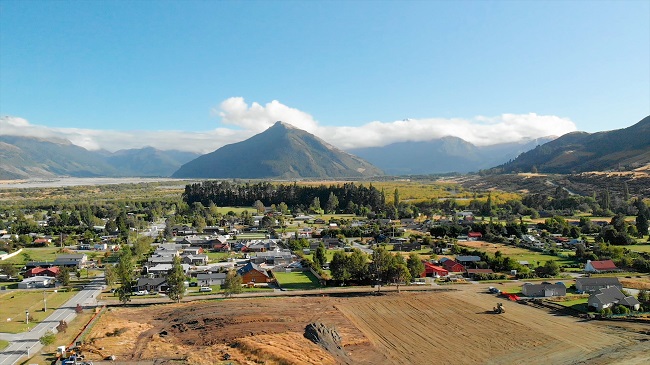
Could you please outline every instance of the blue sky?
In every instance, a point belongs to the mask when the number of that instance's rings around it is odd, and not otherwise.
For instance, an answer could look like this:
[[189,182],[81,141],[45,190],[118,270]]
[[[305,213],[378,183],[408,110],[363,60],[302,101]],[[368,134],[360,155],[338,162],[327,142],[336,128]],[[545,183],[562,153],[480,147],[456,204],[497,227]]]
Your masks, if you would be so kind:
[[[575,129],[593,132],[628,127],[650,114],[650,1],[353,1],[4,1],[0,2],[0,116],[7,116],[0,125],[0,134],[15,133],[65,137],[90,148],[134,147],[140,142],[160,147],[176,143],[169,131],[185,131],[189,139],[179,142],[199,146],[206,151],[247,137],[266,128],[278,118],[308,130],[343,148],[438,137],[444,134],[457,135],[480,145],[503,141],[504,129],[512,140],[564,133]],[[124,142],[138,130],[139,138]],[[454,125],[463,126],[465,131],[454,131]]]

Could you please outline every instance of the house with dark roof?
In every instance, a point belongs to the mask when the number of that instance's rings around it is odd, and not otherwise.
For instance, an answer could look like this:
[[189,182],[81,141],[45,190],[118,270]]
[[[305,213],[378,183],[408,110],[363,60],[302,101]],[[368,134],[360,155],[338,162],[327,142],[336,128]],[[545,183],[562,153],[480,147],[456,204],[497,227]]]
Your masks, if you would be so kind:
[[468,263],[475,263],[481,261],[481,258],[478,256],[468,256],[458,255],[460,256],[456,256],[456,261],[464,265]]
[[588,300],[588,306],[600,310],[618,305],[622,305],[633,310],[638,310],[640,307],[640,302],[634,297],[624,295],[618,287],[608,287],[607,288],[603,288],[591,294]]
[[256,264],[249,262],[244,266],[237,270],[237,274],[242,277],[242,283],[248,284],[251,283],[268,283],[273,281],[268,272]]
[[27,289],[40,288],[55,287],[55,278],[50,277],[46,276],[36,276],[34,277],[27,278],[17,284],[18,289]]
[[75,268],[82,268],[86,266],[87,262],[87,254],[61,254],[56,257],[54,264],[56,266],[61,266]]
[[616,266],[612,260],[608,260],[594,261],[588,260],[583,271],[596,273],[603,272],[617,271],[619,270]]
[[589,277],[585,278],[577,278],[575,286],[576,286],[576,291],[580,293],[592,293],[597,291],[602,288],[615,287],[622,291],[623,286],[622,285],[617,277],[598,277],[594,278]]
[[149,292],[166,292],[169,287],[166,278],[162,277],[155,278],[138,278],[135,286],[137,289],[137,291],[143,291],[145,290]]
[[555,284],[547,283],[535,284],[529,283],[525,283],[522,287],[522,295],[529,297],[543,297],[562,296],[566,296],[566,287],[563,283],[559,282]]

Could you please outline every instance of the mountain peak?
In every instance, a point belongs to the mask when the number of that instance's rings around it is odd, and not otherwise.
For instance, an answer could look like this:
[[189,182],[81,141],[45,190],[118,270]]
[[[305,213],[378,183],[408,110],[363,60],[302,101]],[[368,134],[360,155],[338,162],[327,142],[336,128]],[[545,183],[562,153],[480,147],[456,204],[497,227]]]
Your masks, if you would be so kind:
[[276,121],[271,128],[276,128],[293,129],[298,129],[298,128],[288,123],[281,121]]

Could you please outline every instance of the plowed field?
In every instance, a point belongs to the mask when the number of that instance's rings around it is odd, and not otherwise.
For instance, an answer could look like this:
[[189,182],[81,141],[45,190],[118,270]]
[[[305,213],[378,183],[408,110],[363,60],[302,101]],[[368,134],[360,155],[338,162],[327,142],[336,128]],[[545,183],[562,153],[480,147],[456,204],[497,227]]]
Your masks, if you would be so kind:
[[[254,299],[237,299],[152,306],[141,308],[116,308],[105,314],[87,337],[106,354],[115,354],[120,362],[158,359],[157,363],[219,364],[227,352],[233,364],[415,364],[440,363],[477,364],[576,364],[646,363],[650,361],[650,329],[648,325],[628,324],[581,320],[574,317],[552,314],[545,310],[510,302],[504,302],[505,314],[492,314],[491,309],[500,299],[485,293],[483,287],[468,284],[458,291],[390,294],[380,296],[302,297]],[[303,337],[304,327],[315,320],[336,329],[343,339],[344,356],[334,355]]]

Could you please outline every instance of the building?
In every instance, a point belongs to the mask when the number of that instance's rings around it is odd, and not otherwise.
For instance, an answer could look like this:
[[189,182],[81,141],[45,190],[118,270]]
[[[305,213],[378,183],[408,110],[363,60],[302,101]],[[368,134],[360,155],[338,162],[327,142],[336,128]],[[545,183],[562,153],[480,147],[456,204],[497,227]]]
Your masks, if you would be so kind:
[[525,283],[522,287],[522,295],[529,297],[543,297],[562,296],[566,296],[566,286],[560,282],[555,284],[547,283],[535,284],[529,283]]
[[25,272],[24,277],[35,277],[40,276],[55,277],[59,274],[60,270],[58,267],[49,267],[47,268],[37,267],[28,270]]
[[224,285],[227,273],[197,273],[197,281],[199,286],[207,286],[220,285]]
[[424,270],[421,276],[422,277],[428,277],[426,276],[435,277],[442,277],[447,276],[449,275],[449,271],[442,267],[434,265],[430,263],[425,261],[424,264]]
[[575,286],[576,286],[576,291],[580,293],[592,293],[598,291],[599,289],[611,287],[616,287],[621,291],[623,287],[618,278],[614,277],[604,277],[592,278],[577,278]]
[[622,305],[633,310],[638,310],[640,307],[640,302],[635,298],[631,296],[625,296],[618,287],[611,287],[603,288],[591,294],[588,300],[588,306],[600,310],[607,308],[610,308],[616,305]]
[[449,259],[448,260],[442,261],[442,267],[448,271],[449,272],[465,272],[466,268],[465,270],[465,266],[453,260]]
[[251,283],[268,283],[273,281],[266,270],[257,265],[253,263],[249,262],[249,263],[237,270],[237,274],[242,277],[242,283],[246,284]]
[[592,261],[588,260],[585,266],[584,271],[597,273],[601,272],[618,271],[618,269],[612,260]]
[[169,288],[166,278],[161,277],[157,278],[138,278],[136,285],[137,291],[143,291],[145,290],[149,292],[166,292]]
[[18,289],[23,289],[44,288],[53,287],[55,284],[55,278],[50,277],[46,276],[37,276],[33,277],[27,278],[18,283]]

